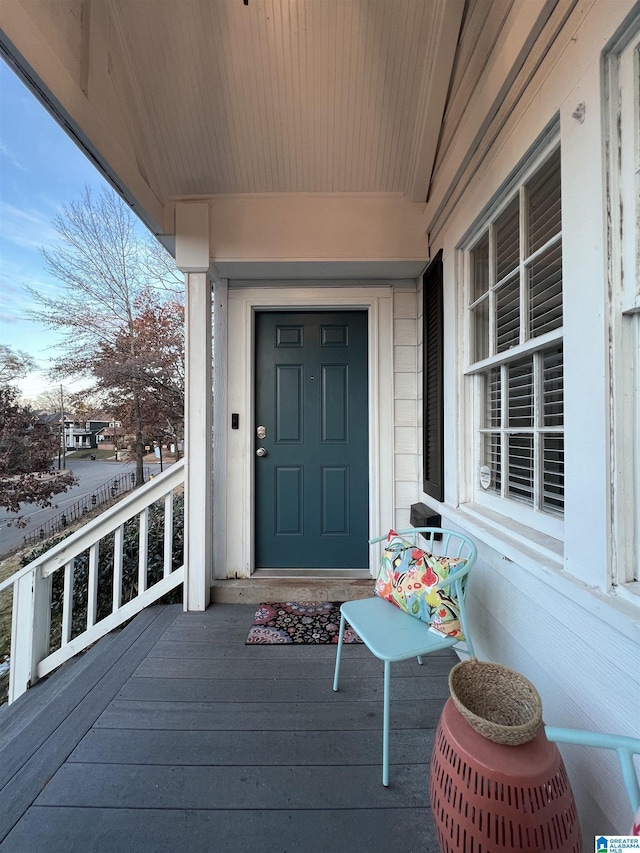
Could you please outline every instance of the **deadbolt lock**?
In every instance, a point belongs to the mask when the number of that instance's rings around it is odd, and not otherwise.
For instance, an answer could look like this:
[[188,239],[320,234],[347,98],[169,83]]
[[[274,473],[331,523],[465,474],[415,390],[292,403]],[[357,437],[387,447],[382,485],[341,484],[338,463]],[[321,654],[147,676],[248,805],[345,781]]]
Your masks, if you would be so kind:
[[266,438],[267,431],[265,426],[258,426],[256,431],[257,437],[258,439],[262,439]]

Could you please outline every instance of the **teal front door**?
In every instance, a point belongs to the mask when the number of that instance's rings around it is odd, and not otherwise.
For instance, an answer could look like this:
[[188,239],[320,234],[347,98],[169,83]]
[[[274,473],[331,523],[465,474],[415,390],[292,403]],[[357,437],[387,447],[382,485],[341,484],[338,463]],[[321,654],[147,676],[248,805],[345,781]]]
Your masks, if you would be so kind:
[[256,568],[368,568],[368,442],[367,313],[359,311],[335,313],[312,313],[264,312],[256,315],[255,527],[256,531]]

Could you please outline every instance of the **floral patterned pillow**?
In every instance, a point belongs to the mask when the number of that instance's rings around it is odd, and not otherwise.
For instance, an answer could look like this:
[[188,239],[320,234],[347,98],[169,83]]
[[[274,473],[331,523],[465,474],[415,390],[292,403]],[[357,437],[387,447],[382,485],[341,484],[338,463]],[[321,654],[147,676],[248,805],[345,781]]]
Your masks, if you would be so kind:
[[451,571],[466,563],[466,559],[434,555],[415,546],[398,536],[394,531],[390,531],[387,543],[382,555],[381,563],[373,593],[388,601],[413,616],[429,623],[435,631],[464,641],[460,621],[459,604],[451,588],[433,589],[436,584],[448,577]]

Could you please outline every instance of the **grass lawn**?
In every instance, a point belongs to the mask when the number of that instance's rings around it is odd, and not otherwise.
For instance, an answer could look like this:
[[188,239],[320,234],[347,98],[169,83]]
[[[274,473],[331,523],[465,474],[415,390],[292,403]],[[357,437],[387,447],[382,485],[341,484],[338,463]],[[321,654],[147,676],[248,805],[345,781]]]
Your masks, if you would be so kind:
[[[111,447],[110,449],[90,449],[75,451],[69,451],[65,454],[67,459],[89,459],[94,456],[97,460],[114,459],[114,451]],[[126,451],[119,450],[118,453],[123,459]]]

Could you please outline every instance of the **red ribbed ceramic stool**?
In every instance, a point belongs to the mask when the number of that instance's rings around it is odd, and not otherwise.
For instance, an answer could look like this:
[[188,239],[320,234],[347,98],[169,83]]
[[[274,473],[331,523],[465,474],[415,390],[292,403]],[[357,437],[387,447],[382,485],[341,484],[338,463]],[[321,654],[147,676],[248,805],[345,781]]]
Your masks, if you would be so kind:
[[582,844],[574,798],[564,765],[556,744],[547,740],[542,726],[533,740],[518,746],[507,746],[488,740],[469,726],[450,698],[446,703],[439,722],[433,750],[430,775],[430,800],[442,853],[516,853],[520,851],[559,851],[563,853],[582,853]]

